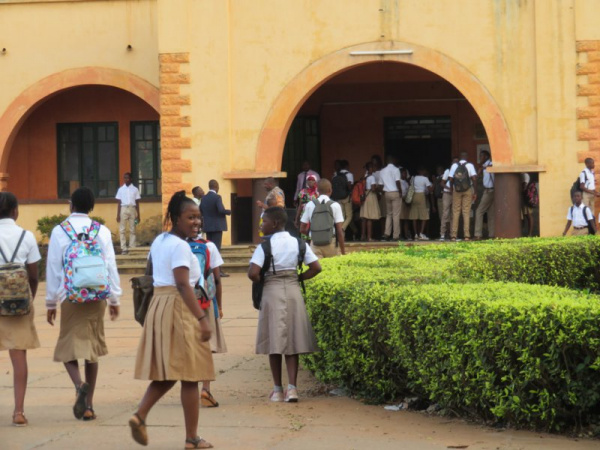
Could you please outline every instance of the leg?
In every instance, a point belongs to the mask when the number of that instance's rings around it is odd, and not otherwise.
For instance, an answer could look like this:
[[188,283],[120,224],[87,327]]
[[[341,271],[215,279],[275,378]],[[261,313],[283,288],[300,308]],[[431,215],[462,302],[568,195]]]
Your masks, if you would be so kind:
[[[361,241],[363,241],[367,239],[367,219],[363,218],[361,218]],[[369,238],[370,240],[370,235]]]
[[342,229],[345,231],[351,223],[352,221],[352,204],[350,199],[348,196],[348,198],[341,200],[340,203],[342,207],[344,219],[344,221],[342,225]]
[[421,234],[425,235],[425,229],[427,225],[427,220],[421,220]]
[[135,248],[136,244],[136,226],[135,222],[136,218],[136,211],[134,207],[132,207],[130,216],[129,221],[129,248]]
[[472,202],[472,191],[470,190],[462,194],[462,207],[463,223],[464,235],[465,239],[470,238],[470,214]]
[[295,354],[296,355],[285,355],[286,366],[288,375],[288,382],[290,385],[297,386],[297,378],[299,363],[299,355]]
[[93,398],[95,390],[99,367],[97,362],[93,363],[85,360],[85,376],[86,382],[89,385],[87,397],[87,406],[91,408],[93,405]]
[[148,387],[146,392],[143,397],[139,406],[137,413],[142,420],[145,421],[148,414],[153,406],[175,385],[175,381],[152,381]]
[[482,231],[483,227],[483,217],[485,213],[485,206],[484,201],[486,194],[484,193],[481,201],[476,211],[475,220],[475,225],[474,234],[475,238],[481,238],[483,233]]
[[419,237],[417,220],[412,220],[411,223],[412,223],[412,227],[413,235],[415,238],[415,239]]
[[269,354],[269,360],[273,381],[274,386],[282,386],[282,354]]
[[367,233],[367,237],[368,241],[372,241],[372,228],[373,222],[372,220],[368,220],[366,221]]
[[456,192],[452,192],[452,219],[451,238],[455,240],[457,236],[460,217],[461,207],[461,198],[460,193]]
[[82,383],[81,377],[77,360],[75,360],[65,363],[64,364],[67,371],[67,372],[76,388],[79,388]]
[[126,240],[126,226],[125,222],[126,220],[126,216],[125,212],[126,208],[122,207],[121,209],[119,226],[120,240],[121,252],[125,252],[127,251]]
[[393,192],[392,195],[392,201],[393,223],[393,239],[398,240],[400,237],[400,219],[402,203],[401,197],[399,192]]
[[199,404],[199,397],[198,382],[189,382],[181,381],[181,402],[183,407],[186,433],[186,439],[195,439],[198,435]]
[[386,192],[385,194],[386,214],[385,229],[384,236],[390,239],[392,235],[393,215],[393,201],[391,194],[393,193]]
[[15,406],[14,413],[24,413],[24,401],[27,385],[28,373],[28,369],[26,355],[26,350],[9,350],[9,355],[12,363],[13,369],[14,400]]

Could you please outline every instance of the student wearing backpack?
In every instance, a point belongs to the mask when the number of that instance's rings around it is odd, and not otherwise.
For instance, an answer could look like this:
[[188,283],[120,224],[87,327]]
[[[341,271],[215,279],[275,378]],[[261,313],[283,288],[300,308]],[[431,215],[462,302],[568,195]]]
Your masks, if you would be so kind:
[[573,204],[569,209],[567,215],[567,222],[563,234],[565,237],[570,228],[573,224],[573,230],[570,234],[574,236],[585,235],[590,234],[590,226],[592,229],[594,235],[596,232],[596,226],[593,213],[592,213],[591,209],[582,202],[582,192],[575,192],[573,196]]
[[362,230],[361,241],[373,241],[372,236],[372,229],[373,221],[381,218],[377,193],[378,191],[378,185],[373,170],[373,165],[370,161],[365,167],[367,172],[365,190],[365,195],[364,200],[360,208],[360,216],[362,223]]
[[300,233],[305,236],[310,232],[311,248],[314,253],[320,258],[332,257],[338,255],[338,250],[336,247],[336,237],[342,255],[345,255],[345,242],[342,227],[344,220],[341,206],[330,198],[332,187],[330,181],[323,178],[318,183],[319,197],[306,205],[301,221]]
[[495,178],[493,173],[488,172],[487,168],[492,166],[492,162],[490,153],[482,150],[481,155],[484,161],[481,167],[481,172],[483,176],[483,194],[475,214],[475,228],[474,235],[476,240],[480,240],[483,235],[483,218],[484,214],[487,214],[488,236],[491,240],[495,235],[495,221],[494,198],[494,184]]
[[591,158],[585,158],[585,167],[579,176],[579,189],[582,193],[582,200],[583,204],[589,207],[594,215],[595,212],[595,204],[596,198],[600,196],[600,192],[596,191],[595,182],[595,160]]
[[[270,247],[271,264],[264,274],[264,284],[260,306],[256,344],[256,354],[269,354],[269,362],[274,386],[270,396],[271,402],[298,402],[297,377],[299,362],[299,354],[313,353],[318,350],[315,335],[309,320],[299,282],[310,279],[320,273],[321,269],[318,259],[309,246],[302,246],[303,242],[291,236],[285,229],[287,214],[283,208],[273,207],[266,210],[263,219],[263,234],[269,237],[269,247],[263,244],[257,247],[250,261],[248,276],[253,282],[260,282],[262,269],[268,256],[263,249]],[[288,379],[287,389],[284,394],[282,379],[282,361],[285,357]],[[298,275],[298,269],[301,263],[308,265],[308,270]],[[326,189],[322,179],[319,183],[319,189],[328,193],[331,188]],[[301,248],[304,253],[302,258]]]
[[207,313],[202,310],[193,288],[202,277],[200,265],[187,240],[195,239],[199,235],[200,215],[197,205],[185,195],[185,191],[179,191],[172,196],[169,202],[165,219],[165,228],[171,229],[157,236],[150,248],[151,271],[154,282],[154,294],[149,307],[137,352],[134,377],[138,379],[151,381],[136,411],[129,421],[133,439],[141,445],[148,445],[146,419],[151,409],[177,382],[181,381],[181,400],[185,422],[185,448],[212,448],[211,444],[198,436],[199,395],[199,381],[215,379],[213,360],[209,343],[211,331]]
[[[440,219],[441,223],[440,234],[440,241],[446,240],[448,228],[451,230],[452,214],[452,200],[453,196],[451,184],[449,178],[450,168],[447,168],[442,175],[441,182],[443,189],[442,208],[440,212]],[[458,163],[459,159],[458,157],[453,157],[452,164]]]
[[[88,187],[80,187],[73,192],[70,203],[71,215],[63,222],[52,230],[48,251],[46,271],[46,296],[47,320],[50,325],[54,325],[57,313],[57,304],[61,305],[60,324],[60,332],[54,355],[54,361],[63,363],[76,389],[77,395],[73,410],[74,416],[85,421],[94,420],[96,416],[93,407],[93,400],[98,372],[98,359],[108,353],[105,341],[104,328],[104,318],[107,301],[111,320],[115,320],[119,314],[119,297],[122,295],[110,230],[91,219],[88,215],[92,210],[96,201],[92,192]],[[85,360],[85,382],[82,381],[78,363],[79,358]]]
[[467,156],[467,152],[462,152],[459,161],[451,166],[449,177],[453,192],[453,196],[452,201],[453,205],[452,212],[453,216],[452,221],[451,240],[456,241],[461,213],[463,220],[464,240],[470,240],[470,213],[472,204],[476,201],[477,196],[473,187],[476,181],[477,174],[473,165],[466,160]]
[[349,225],[356,232],[356,228],[352,220],[353,218],[353,209],[351,197],[352,190],[354,183],[354,176],[349,170],[349,164],[347,160],[339,160],[335,162],[336,166],[336,171],[331,181],[332,189],[331,199],[338,202],[342,208],[344,219],[342,226],[342,230],[345,232]]
[[[31,232],[24,230],[15,223],[18,217],[18,202],[16,196],[9,192],[0,192],[0,271],[3,267],[9,270],[8,265],[11,261],[21,266],[17,269],[19,273],[10,269],[13,275],[7,274],[7,279],[14,279],[18,277],[21,281],[17,285],[11,284],[7,286],[0,284],[0,289],[6,297],[12,293],[20,297],[19,293],[30,291],[30,303],[35,297],[38,285],[38,268],[37,264],[41,257],[35,238]],[[34,323],[34,311],[32,303],[28,314],[9,316],[0,316],[0,351],[8,350],[13,369],[14,408],[12,422],[13,426],[22,427],[27,426],[28,422],[24,412],[24,403],[28,377],[27,350],[38,348],[40,344]]]

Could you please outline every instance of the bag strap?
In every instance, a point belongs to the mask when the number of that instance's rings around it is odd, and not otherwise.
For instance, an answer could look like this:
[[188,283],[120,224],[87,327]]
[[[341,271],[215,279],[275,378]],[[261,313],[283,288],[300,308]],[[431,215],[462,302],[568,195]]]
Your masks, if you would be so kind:
[[11,263],[14,262],[15,259],[18,251],[24,239],[26,232],[26,230],[22,230],[24,231],[22,232],[19,240],[10,261]]
[[304,260],[306,253],[306,242],[300,238],[296,238],[298,242],[298,275],[301,287],[304,294],[306,294],[306,291],[304,281],[300,279],[300,275],[301,273]]
[[99,233],[101,225],[99,222],[92,220],[91,226],[88,232],[88,238],[91,240],[95,239]]
[[65,233],[71,241],[74,241],[78,239],[74,229],[72,225],[67,219],[60,224],[61,229],[62,229]]
[[274,262],[271,248],[271,244],[270,239],[265,239],[261,244],[264,254],[265,259],[262,267],[260,273],[260,280],[263,284],[265,275],[271,265],[274,273],[275,274]]

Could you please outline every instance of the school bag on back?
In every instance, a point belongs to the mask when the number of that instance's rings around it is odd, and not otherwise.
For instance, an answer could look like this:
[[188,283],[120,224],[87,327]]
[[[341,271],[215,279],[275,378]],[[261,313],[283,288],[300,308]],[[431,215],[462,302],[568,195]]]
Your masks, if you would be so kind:
[[316,198],[313,202],[315,206],[312,214],[310,228],[312,242],[318,246],[328,245],[332,242],[334,225],[333,212],[331,206],[334,202],[330,200],[326,202],[324,201],[320,203]]
[[21,236],[10,260],[9,261],[0,247],[0,253],[4,263],[0,265],[0,316],[20,316],[29,314],[31,306],[31,294],[29,284],[29,279],[26,268],[22,265],[14,262],[16,255],[25,236],[26,231],[24,229]]
[[64,268],[64,286],[66,293],[66,299],[74,303],[83,303],[105,300],[110,296],[110,287],[107,267],[100,244],[97,239],[100,229],[100,224],[96,221],[92,221],[89,231],[85,230],[78,235],[69,221],[65,220],[60,225],[71,241],[64,254],[63,264]]
[[344,173],[337,172],[331,181],[332,185],[332,191],[331,198],[334,200],[341,200],[347,198],[350,194],[348,186],[348,180],[344,171]]
[[352,190],[351,198],[354,205],[359,206],[364,202],[366,195],[366,180],[363,178],[357,182],[354,186]]
[[[571,197],[572,198],[575,192],[582,192],[580,185],[581,184],[580,177],[579,175],[573,184],[570,191]],[[584,184],[587,183],[587,174],[584,169],[582,172],[584,176]]]
[[471,188],[471,179],[469,175],[468,169],[466,166],[467,163],[459,163],[454,173],[453,180],[453,187],[456,192],[465,192]]
[[198,260],[201,272],[201,277],[194,288],[198,300],[202,309],[208,309],[210,306],[211,298],[206,291],[209,276],[211,275],[210,264],[210,252],[205,240],[200,239],[188,242],[193,253]]

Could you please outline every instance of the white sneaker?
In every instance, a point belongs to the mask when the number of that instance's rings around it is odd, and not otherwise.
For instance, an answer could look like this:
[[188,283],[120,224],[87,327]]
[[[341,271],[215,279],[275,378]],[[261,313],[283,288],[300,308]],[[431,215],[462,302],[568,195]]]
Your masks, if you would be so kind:
[[425,235],[424,234],[420,234],[420,238],[421,240],[425,240],[426,241],[430,239]]
[[270,401],[273,402],[283,402],[284,400],[284,396],[283,392],[275,392],[273,391],[270,396]]
[[293,403],[297,403],[298,401],[298,396],[296,388],[287,390],[285,398],[285,402]]
[[439,241],[444,241],[446,240],[446,236],[445,235],[441,235],[439,239]]

